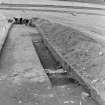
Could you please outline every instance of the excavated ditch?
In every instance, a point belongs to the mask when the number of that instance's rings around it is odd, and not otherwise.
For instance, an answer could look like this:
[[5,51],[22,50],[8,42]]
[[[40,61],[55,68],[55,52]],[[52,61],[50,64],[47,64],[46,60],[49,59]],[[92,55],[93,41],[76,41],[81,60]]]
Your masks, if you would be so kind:
[[[84,88],[75,80],[71,78],[70,77],[67,73],[67,72],[64,71],[61,64],[60,64],[49,50],[45,45],[42,40],[38,41],[33,41],[33,44],[38,55],[41,63],[43,67],[45,70],[45,71],[49,78],[53,87],[54,88],[56,93],[58,94],[56,95],[59,95],[65,93],[63,94],[67,93],[66,94],[65,98],[69,98],[67,99],[71,102],[74,102],[75,105],[97,105],[95,101],[92,100],[92,99]],[[60,93],[60,91],[63,86],[64,87],[64,91],[63,89]]]
[[39,41],[37,42],[33,42],[34,45],[39,56],[41,62],[45,70],[46,69],[57,70],[57,69],[62,68],[59,62],[56,61],[56,60],[48,49],[44,44],[43,41]]
[[[39,20],[34,22],[34,23],[39,31],[42,35],[42,36],[45,40],[46,47],[49,43],[49,48],[53,53],[56,52],[56,56],[58,57],[61,62],[63,67],[66,66],[67,68],[67,72],[69,72],[73,77],[75,79],[88,90],[93,98],[94,99],[101,105],[104,105],[105,103],[105,63],[105,47],[104,47],[102,42],[96,38],[94,36],[94,38],[82,32],[77,29],[71,28],[73,27],[69,27],[56,23],[54,23],[44,19],[39,19]],[[63,65],[63,62],[64,63],[66,64]]]
[[[45,70],[45,71],[50,79],[52,83],[52,85],[62,84],[67,83],[69,83],[69,76],[67,76],[67,72],[64,72],[62,66],[61,65],[54,57],[48,49],[44,44],[43,41],[39,41],[37,42],[33,42],[33,44],[35,47],[36,51],[38,55],[42,65]],[[63,80],[59,81],[61,78]],[[58,81],[57,80],[58,78]]]

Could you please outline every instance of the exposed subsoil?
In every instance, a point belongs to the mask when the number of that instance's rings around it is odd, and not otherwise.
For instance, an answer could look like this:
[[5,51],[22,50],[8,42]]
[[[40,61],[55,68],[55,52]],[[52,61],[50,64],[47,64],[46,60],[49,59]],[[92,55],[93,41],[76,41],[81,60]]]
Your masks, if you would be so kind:
[[56,60],[48,49],[44,44],[42,40],[38,42],[33,42],[34,45],[37,53],[39,54],[39,57],[44,69],[48,69],[55,70],[59,69],[60,66],[59,62],[56,61]]
[[[46,47],[42,45],[38,47],[38,55],[40,52],[40,57],[38,58],[36,51],[36,50],[33,45],[32,40],[40,40],[40,36],[34,28],[27,27],[22,25],[17,25],[12,28],[12,29],[8,37],[5,45],[2,52],[0,60],[0,105],[96,105],[95,101],[93,101],[85,89],[84,89],[74,80],[69,78],[69,76],[65,73],[53,73],[58,70],[58,68],[62,69],[61,68],[58,63],[56,65],[56,60],[52,56]],[[42,67],[47,67],[47,70],[50,69],[48,73],[46,72],[50,78],[50,82]],[[43,63],[41,66],[41,59],[43,60],[44,59]],[[46,58],[45,56],[47,56],[47,60]],[[40,60],[38,59],[41,58]],[[49,61],[50,63],[47,62]]]
[[68,72],[64,72],[62,67],[61,67],[60,63],[56,61],[54,57],[47,47],[44,45],[43,41],[36,41],[38,42],[33,42],[34,45],[40,60],[45,70],[45,71],[49,78],[56,93],[58,97],[58,100],[62,102],[63,101],[66,99],[67,99],[64,103],[69,105],[70,103],[76,105],[96,105],[96,104],[91,98],[85,89],[81,86],[80,85],[77,81],[71,78],[70,77],[67,73]]
[[70,27],[63,26],[59,24],[55,23],[51,23],[51,22],[44,20],[46,21],[42,20],[44,21],[39,21],[35,23],[38,25],[38,26],[43,32],[44,37],[50,42],[52,46],[58,48],[58,50],[56,49],[56,51],[60,53],[63,57],[70,65],[81,77],[82,78],[94,88],[99,93],[102,100],[104,100],[105,94],[104,88],[105,86],[105,82],[104,84],[105,78],[105,49],[103,45],[102,45],[94,39],[89,37],[78,31]]
[[[104,55],[105,57],[104,52],[105,54],[104,46],[101,45],[95,41],[95,40],[84,35],[83,34],[83,33],[76,31],[74,29],[64,26],[63,26],[59,24],[53,24],[46,22],[42,22],[42,24],[40,26],[44,33],[45,33],[45,37],[47,37],[50,42],[51,40],[51,42],[53,46],[57,46],[60,50],[59,50],[60,52],[64,57],[71,65],[73,68],[81,72],[82,71],[86,72],[90,75],[95,78],[104,77],[104,60],[105,62]],[[101,70],[102,72],[99,71]]]

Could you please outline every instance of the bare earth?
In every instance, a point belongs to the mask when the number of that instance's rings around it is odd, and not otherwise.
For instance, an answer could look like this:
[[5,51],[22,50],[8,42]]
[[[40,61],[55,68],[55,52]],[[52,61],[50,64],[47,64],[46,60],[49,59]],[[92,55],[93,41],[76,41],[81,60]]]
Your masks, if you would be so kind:
[[79,105],[83,104],[88,105],[96,105],[96,103],[90,98],[84,98],[86,97],[82,94],[86,93],[84,89],[80,86],[71,82],[68,83],[70,84],[60,86],[56,86],[52,88],[52,86],[46,74],[45,73],[43,68],[41,64],[34,48],[32,44],[32,38],[36,39],[40,37],[35,29],[36,28],[32,28],[24,26],[16,25],[18,26],[14,26],[9,35],[7,41],[1,54],[0,63],[0,105],[74,105],[72,104]]
[[[92,91],[94,90],[97,92],[93,94],[94,93],[90,94],[100,103],[104,105],[105,100],[105,93],[104,89],[105,85],[104,80],[105,82],[105,70],[104,72],[105,66],[105,47],[96,41],[96,40],[89,37],[78,31],[77,30],[70,27],[67,27],[60,24],[54,23],[52,23],[48,21],[43,19],[41,20],[39,19],[36,23],[39,28],[44,36],[50,43],[53,48],[55,48],[56,52],[60,53],[63,58],[69,63],[72,69],[76,71],[77,75],[79,75],[85,82],[88,87],[89,85],[89,89]],[[74,76],[75,79],[79,80],[78,78]],[[71,72],[70,70],[69,72]]]
[[[79,86],[79,87],[71,82],[67,85],[54,87],[52,89],[51,84],[42,67],[39,60],[32,43],[30,36],[34,34],[37,36],[37,32],[35,29],[23,26],[14,26],[8,38],[7,42],[1,55],[0,62],[0,105],[67,105],[83,105],[96,105],[96,104],[91,98],[87,99],[85,99],[83,93],[84,95],[85,90]],[[0,14],[2,12],[6,17],[7,18],[11,18],[15,16],[18,17],[23,17],[27,18],[38,17],[48,19],[54,22],[65,24],[66,25],[71,27],[72,23],[79,27],[89,31],[93,33],[97,33],[103,36],[104,38],[105,33],[104,28],[105,30],[105,13],[102,9],[102,11],[98,10],[84,10],[76,9],[78,10],[70,9],[70,12],[66,13],[48,12],[47,10],[46,12],[40,11],[15,10],[9,10],[5,9],[7,10],[0,10]],[[99,46],[97,49],[97,44],[95,48],[94,47],[94,43],[92,43],[92,51],[96,51],[95,55],[92,52],[92,56],[103,55],[101,52],[99,53],[101,47]],[[58,34],[57,40],[59,40],[60,39],[61,41],[58,45],[62,48],[63,45],[61,43],[63,38],[63,34],[61,38],[61,40]],[[79,57],[83,55],[84,58],[84,51],[83,54],[77,54]],[[54,26],[56,31],[56,27],[57,29],[62,30],[63,29],[59,29],[58,25],[57,27]],[[69,55],[65,55],[65,58],[71,56],[71,55],[67,54]],[[87,42],[85,47],[84,45],[83,48],[87,47],[88,43]],[[56,44],[56,43],[55,38],[54,40],[54,44]],[[73,54],[73,58],[75,56],[74,52]],[[60,28],[65,28],[61,26],[60,26]],[[69,37],[67,35],[67,41]],[[89,47],[90,49],[91,47],[91,43]],[[80,44],[76,47],[78,48]],[[48,29],[51,27],[47,27]],[[78,38],[79,37],[77,37],[76,42]],[[78,52],[77,50],[74,51]],[[51,31],[54,32],[54,30]],[[14,0],[9,0],[12,1]],[[64,51],[63,49],[62,52]],[[76,63],[78,62],[73,62]]]
[[[67,2],[71,1],[76,2],[81,2],[90,3],[94,3],[103,4],[104,2],[104,0],[46,0],[47,1],[69,1]],[[35,3],[35,1],[37,2],[38,1],[42,1],[43,3],[43,0],[30,0],[31,1],[23,0],[15,0],[16,1],[14,2],[14,0],[5,0],[1,0],[2,3],[18,3],[22,4],[22,3],[26,4],[29,3],[33,4],[31,3]],[[45,0],[44,0],[44,1],[45,1]]]

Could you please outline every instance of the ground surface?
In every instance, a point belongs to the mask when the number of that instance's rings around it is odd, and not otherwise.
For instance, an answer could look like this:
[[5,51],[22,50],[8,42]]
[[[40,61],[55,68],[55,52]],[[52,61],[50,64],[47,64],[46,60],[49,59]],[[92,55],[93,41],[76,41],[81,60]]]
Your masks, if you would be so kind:
[[39,10],[41,11],[35,11],[19,10],[0,10],[0,12],[4,14],[5,17],[6,15],[6,18],[11,18],[15,16],[18,17],[22,17],[29,18],[36,17],[48,19],[52,21],[52,22],[56,22],[61,23],[68,26],[72,26],[75,25],[75,26],[84,30],[86,30],[93,34],[93,35],[96,34],[103,35],[104,37],[105,33],[104,29],[105,27],[105,11],[103,10],[92,10],[76,9],[70,8],[68,12],[67,13],[65,12],[60,13],[60,12],[43,11]]
[[[90,98],[85,97],[86,92],[85,91],[81,86],[78,86],[78,84],[75,84],[71,81],[70,80],[67,84],[59,85],[52,87],[52,86],[46,74],[45,73],[43,68],[41,64],[34,48],[32,42],[31,38],[33,38],[35,40],[39,38],[39,36],[36,30],[32,28],[16,25],[18,26],[14,26],[9,35],[6,43],[3,50],[2,51],[0,59],[0,105],[96,105],[94,101]],[[58,83],[63,81],[59,80]]]
[[[31,40],[28,35],[31,34],[36,33],[36,30],[34,29],[27,28],[23,26],[16,26],[12,31],[10,36],[9,37],[6,45],[1,56],[0,66],[1,72],[0,71],[1,76],[0,87],[0,104],[3,105],[19,105],[17,104],[25,105],[29,104],[35,105],[50,105],[50,102],[55,105],[73,104],[76,105],[94,105],[94,102],[90,99],[84,99],[85,95],[82,95],[84,91],[81,87],[79,87],[71,82],[70,81],[68,85],[61,86],[57,86],[52,89],[51,90],[51,85],[48,80],[48,78],[46,83],[42,83],[40,85],[39,81],[37,84],[35,81],[39,80],[39,74],[47,76],[44,74],[46,73],[43,74],[43,70],[36,55],[35,50],[32,46]],[[6,17],[7,18],[18,17],[22,17],[29,18],[36,17],[48,19],[52,21],[52,22],[56,22],[64,24],[68,26],[72,26],[72,23],[79,27],[87,30],[93,34],[98,33],[98,34],[104,36],[105,34],[105,30],[104,32],[105,26],[105,11],[103,10],[92,10],[76,9],[70,8],[68,13],[62,12],[58,12],[44,11],[38,10],[40,11],[24,10],[14,10],[0,9],[0,13],[3,13]],[[45,78],[42,79],[41,77],[41,82],[42,82],[43,79],[47,79]],[[36,69],[37,67],[38,71]],[[42,88],[39,87],[44,87]]]
[[[38,20],[40,21],[36,21],[36,23],[40,31],[43,35],[49,42],[51,44],[58,54],[60,54],[73,69],[74,70],[76,70],[77,75],[79,75],[85,82],[89,87],[90,85],[89,89],[95,89],[96,93],[97,92],[97,97],[99,94],[100,99],[101,100],[104,102],[105,93],[104,89],[105,85],[104,80],[105,82],[105,70],[104,72],[105,64],[104,66],[105,62],[104,56],[105,52],[105,47],[94,39],[72,28],[64,26],[60,24],[54,23],[56,24],[46,21],[48,20]],[[71,72],[71,69],[69,69],[68,72]],[[76,77],[75,76],[73,77],[78,79],[76,80],[80,80]],[[96,98],[96,95],[95,95],[96,100],[98,100],[99,98]],[[101,88],[100,86],[101,84]],[[104,105],[104,103],[102,104]]]
[[70,1],[79,2],[92,3],[99,3],[100,5],[100,3],[104,4],[104,0],[57,0],[60,1]]
[[[104,0],[48,0],[51,1],[67,1],[80,2],[93,3],[99,3],[103,4],[104,2]],[[34,3],[36,1],[38,0],[30,0],[30,2],[26,0],[17,0],[14,2],[14,0],[1,0],[2,3],[17,3],[17,2],[20,3]],[[37,1],[42,1],[43,3],[43,0],[39,0]]]

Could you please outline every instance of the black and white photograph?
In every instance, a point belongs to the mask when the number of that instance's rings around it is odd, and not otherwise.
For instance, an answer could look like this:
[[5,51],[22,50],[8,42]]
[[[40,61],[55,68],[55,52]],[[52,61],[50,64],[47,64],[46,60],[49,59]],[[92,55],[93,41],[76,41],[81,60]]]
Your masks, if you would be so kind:
[[0,105],[105,105],[105,0],[0,0]]

